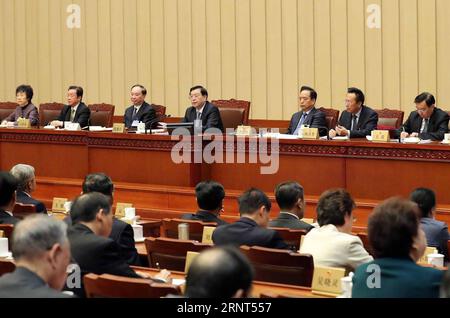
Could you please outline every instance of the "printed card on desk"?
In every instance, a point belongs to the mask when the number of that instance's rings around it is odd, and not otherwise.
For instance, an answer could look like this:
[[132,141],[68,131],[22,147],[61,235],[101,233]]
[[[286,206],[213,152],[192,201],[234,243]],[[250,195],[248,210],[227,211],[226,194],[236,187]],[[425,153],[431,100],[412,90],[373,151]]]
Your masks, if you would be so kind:
[[118,203],[117,202],[116,207],[115,217],[120,219],[125,217],[125,208],[129,208],[133,207],[133,204],[131,203]]
[[345,268],[320,267],[315,267],[313,276],[312,289],[313,293],[326,295],[331,296],[337,296],[341,294],[341,280],[345,275]]
[[196,257],[201,253],[197,252],[188,251],[186,255],[185,269],[185,273],[187,273],[192,262],[195,258]]
[[371,132],[372,141],[375,142],[388,142],[390,141],[390,137],[389,132],[388,130],[375,130]]
[[428,264],[428,261],[427,256],[431,254],[435,254],[437,253],[437,249],[434,247],[427,247],[423,255],[417,262],[419,264]]
[[216,229],[215,227],[205,226],[203,228],[202,243],[209,244],[213,244],[212,237],[212,235],[215,229]]
[[65,124],[65,129],[69,131],[77,131],[81,130],[81,127],[79,123],[73,123],[71,122],[66,125]]
[[115,133],[124,133],[125,131],[125,124],[121,123],[116,123],[112,125],[114,126],[113,127],[112,132]]
[[251,134],[251,126],[246,126],[240,125],[242,126],[238,126],[236,131],[236,135],[241,136],[250,136]]
[[20,117],[17,122],[18,122],[18,127],[21,128],[31,128],[31,124],[29,119],[22,118]]
[[53,198],[52,207],[52,211],[59,212],[61,212],[66,213],[65,204],[68,200],[67,198],[55,198],[57,197]]
[[302,139],[311,140],[315,140],[319,139],[319,133],[318,128],[312,128],[304,127],[306,128],[302,128],[303,133],[302,138]]

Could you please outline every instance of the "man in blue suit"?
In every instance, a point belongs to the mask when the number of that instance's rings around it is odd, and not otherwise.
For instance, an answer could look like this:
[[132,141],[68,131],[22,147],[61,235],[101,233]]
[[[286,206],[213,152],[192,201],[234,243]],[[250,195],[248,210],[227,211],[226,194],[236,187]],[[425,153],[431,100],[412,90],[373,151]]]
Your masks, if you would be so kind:
[[[137,84],[131,87],[131,99],[132,105],[126,109],[124,116],[124,123],[126,128],[130,128],[133,127],[133,123],[143,122],[147,125],[153,125],[157,123],[153,121],[156,119],[156,112],[152,105],[148,104],[145,99],[147,92],[146,88],[141,85]],[[134,125],[135,128],[138,125]],[[150,126],[146,128],[151,128]]]

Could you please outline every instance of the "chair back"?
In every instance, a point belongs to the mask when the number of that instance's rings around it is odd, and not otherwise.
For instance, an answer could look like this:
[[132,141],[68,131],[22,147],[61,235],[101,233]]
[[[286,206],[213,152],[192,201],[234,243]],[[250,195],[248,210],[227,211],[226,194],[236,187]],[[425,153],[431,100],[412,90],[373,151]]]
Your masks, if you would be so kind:
[[231,100],[215,100],[211,101],[212,104],[218,107],[221,117],[224,129],[231,128],[236,129],[240,125],[248,125],[250,102],[243,100],[229,99]]
[[64,104],[60,103],[52,102],[54,103],[44,103],[40,104],[39,109],[40,123],[43,127],[44,126],[48,124],[52,121],[57,119],[62,110],[64,106]]
[[15,270],[16,266],[14,262],[10,260],[6,260],[2,259],[0,261],[0,276],[4,275],[4,274],[13,272]]
[[114,105],[102,103],[103,104],[92,104],[88,105],[88,106],[91,111],[90,120],[90,125],[92,126],[111,127],[113,126],[113,119],[114,115],[115,107]]
[[404,116],[404,112],[399,110],[393,110],[386,108],[379,110],[374,110],[377,112],[378,116],[378,120],[377,129],[384,130],[395,130],[401,127],[403,120]]
[[276,230],[287,244],[289,245],[289,249],[294,251],[298,251],[300,248],[300,243],[302,236],[306,235],[307,231],[306,230],[294,229],[285,228],[271,227],[270,229]]
[[145,279],[133,278],[118,276],[107,274],[98,275],[90,273],[83,277],[84,286],[87,298],[159,298],[167,296],[169,294],[179,295],[180,291],[179,287],[170,284],[160,283],[153,283]]
[[240,249],[247,257],[253,265],[255,272],[254,280],[302,286],[311,287],[313,277],[314,269],[313,257],[308,254],[301,254],[286,250],[274,249],[255,246],[251,247],[245,246],[241,246]]
[[13,214],[16,218],[23,219],[29,215],[35,214],[36,212],[36,206],[31,204],[24,204],[17,202],[16,202],[13,209]]
[[189,230],[189,240],[201,242],[203,234],[203,227],[208,226],[216,227],[218,225],[213,222],[203,222],[195,220],[174,219],[166,218],[162,220],[162,232],[161,237],[174,238],[178,239],[178,225],[182,223],[188,224]]
[[156,114],[156,117],[158,117],[162,116],[166,114],[166,107],[161,105],[152,104],[152,106],[155,110]]
[[328,108],[321,107],[317,109],[325,113],[325,114],[327,126],[328,130],[333,129],[336,127],[339,115],[339,110]]
[[150,268],[151,267],[184,272],[187,252],[190,251],[195,252],[199,252],[212,246],[212,245],[186,240],[181,240],[161,237],[157,238],[150,237],[145,239],[145,244]]
[[9,238],[8,239],[9,250],[10,248],[11,250],[11,244],[12,234],[14,229],[14,225],[10,224],[0,224],[0,231],[4,232],[3,233],[3,237]]
[[12,113],[13,113],[16,108],[17,108],[18,104],[13,102],[0,102],[0,122],[2,121]]

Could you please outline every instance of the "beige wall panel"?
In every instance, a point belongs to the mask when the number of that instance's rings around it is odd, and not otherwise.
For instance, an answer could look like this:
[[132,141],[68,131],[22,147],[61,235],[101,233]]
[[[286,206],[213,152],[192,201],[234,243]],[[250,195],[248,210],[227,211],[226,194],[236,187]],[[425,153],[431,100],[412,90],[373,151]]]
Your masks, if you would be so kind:
[[266,6],[265,1],[259,0],[251,0],[251,38],[252,60],[252,97],[251,118],[258,119],[268,118],[267,105],[267,90],[269,89],[267,85],[267,67],[266,34],[265,30],[266,26]]
[[[130,105],[129,96],[130,87],[135,84],[138,78],[138,52],[137,15],[137,4],[136,0],[125,0],[124,3],[124,58],[125,84],[121,91],[124,91],[124,100],[123,107]],[[147,85],[141,84],[145,87]]]
[[298,83],[298,23],[297,18],[298,8],[296,0],[286,0],[282,2],[282,74],[283,78],[282,81],[283,97],[282,101],[283,111],[282,118],[290,119],[293,113],[298,112],[298,105],[297,101],[299,88]]
[[150,11],[151,9],[150,16],[151,50],[150,54],[151,58],[151,86],[152,90],[151,97],[152,102],[163,105],[165,104],[165,95],[164,91],[165,87],[164,76],[164,34],[164,0],[151,1]]
[[[222,70],[222,91],[221,98],[228,99],[236,96],[236,28],[235,5],[235,0],[221,0],[221,14],[220,18],[221,22],[221,36],[222,44],[221,42],[222,61],[223,65]],[[211,96],[217,96],[213,92]]]
[[382,0],[382,40],[383,54],[382,58],[383,66],[383,97],[383,106],[392,109],[400,109],[400,44],[399,40],[400,36],[399,13],[399,0]]
[[[26,59],[27,71],[27,77],[28,83],[32,86],[34,90],[34,94],[33,101],[35,105],[38,105],[40,100],[39,96],[38,85],[38,56],[37,52],[38,48],[38,18],[36,17],[36,13],[38,10],[38,1],[27,0],[25,14],[27,22],[26,21],[27,43],[27,55]],[[63,95],[52,96],[52,99],[58,99]],[[61,49],[57,48],[59,54],[61,54]],[[7,94],[9,92],[4,92]]]
[[[67,29],[66,22],[69,15],[66,10],[69,5],[72,4],[72,0],[61,0],[61,13],[62,17],[61,22],[61,31],[62,45],[60,49],[62,53],[62,63],[63,67],[62,74],[62,82],[63,90],[60,95],[50,101],[54,101],[66,103],[67,88],[71,85],[75,85],[75,73],[74,54],[81,54],[81,52],[75,52],[74,41],[74,35],[75,31],[72,29]],[[48,100],[40,99],[41,102],[48,102]],[[87,90],[89,88],[83,87]]]
[[131,105],[130,98],[130,90],[132,85],[136,84],[140,84],[147,88],[147,96],[146,98],[147,102],[152,102],[153,92],[152,93],[151,68],[151,36],[149,30],[151,29],[150,14],[150,2],[147,0],[136,0],[136,13],[137,19],[136,23],[137,27],[136,34],[136,43],[130,45],[135,48],[137,57],[136,58],[137,63],[136,67],[137,69],[135,77],[129,80],[133,83],[124,88],[127,101],[126,106]]
[[283,108],[284,104],[283,93],[283,80],[282,73],[283,69],[282,65],[282,21],[281,2],[277,0],[266,0],[267,42],[267,70],[268,88],[267,92],[268,114],[268,118],[276,120],[283,118]]
[[100,101],[99,88],[99,41],[98,32],[99,28],[98,23],[98,0],[89,0],[85,2],[86,12],[85,24],[86,26],[86,71],[86,88],[88,88],[87,95],[88,93],[90,103],[96,103]]
[[[251,14],[250,7],[250,0],[238,0],[236,3],[236,53],[237,57],[236,62],[236,98],[251,101],[252,93],[252,85],[251,87],[252,78],[251,59],[252,61],[251,50],[251,27],[250,18]],[[254,105],[250,104],[252,108]]]
[[179,85],[178,80],[178,41],[177,0],[164,0],[164,31],[165,71],[165,105],[167,108],[166,113],[173,115],[183,115],[182,111],[179,106],[179,93],[178,89]]
[[[221,35],[221,21],[220,17],[221,7],[221,0],[206,0],[206,32],[207,52],[206,56],[207,60],[207,88],[210,95],[211,95],[210,100],[221,97],[222,95],[222,59],[221,42],[222,44]],[[184,101],[180,106],[182,110],[181,114],[184,115],[185,107],[187,104],[188,100],[184,99]],[[186,98],[188,92],[182,92],[184,98]]]
[[[97,102],[113,103],[112,96],[112,52],[111,35],[110,22],[111,18],[110,9],[110,0],[98,0],[98,30],[99,46],[98,44],[99,63],[98,67],[99,71],[98,77],[99,81],[99,99]],[[123,113],[123,105],[115,104],[115,114],[119,114]]]
[[299,0],[298,4],[298,65],[299,69],[298,74],[299,79],[298,84],[299,87],[305,85],[313,87],[315,86],[315,48],[314,25],[314,0]]
[[90,95],[90,89],[86,86],[87,84],[86,77],[87,79],[86,70],[87,58],[86,51],[87,53],[86,32],[86,11],[85,0],[80,0],[76,2],[81,8],[82,15],[81,20],[81,29],[73,29],[72,31],[74,35],[74,73],[73,84],[81,86],[85,90],[84,94],[83,101],[87,103],[91,103],[92,99]]
[[331,104],[322,104],[322,99],[320,94],[319,96],[318,105],[320,106],[329,107],[337,109],[341,109],[343,108],[346,91],[348,84],[348,63],[347,59],[348,55],[347,46],[347,11],[346,0],[331,0],[331,7],[331,75],[332,84],[331,93]]
[[[52,80],[50,74],[51,65],[49,44],[50,40],[49,23],[49,0],[43,0],[39,2],[38,12],[37,15],[39,16],[38,25],[38,45],[37,49],[38,61],[38,84],[34,86],[37,87],[39,93],[38,98],[42,100],[49,100],[52,98],[50,89]],[[85,54],[84,51],[80,51],[79,50],[80,54]],[[81,64],[80,67],[84,67],[85,64]]]
[[382,87],[383,89],[382,80],[382,70],[383,72],[382,63],[382,33],[381,29],[375,28],[369,28],[367,24],[369,16],[374,13],[367,12],[368,5],[377,5],[381,6],[381,0],[365,0],[366,15],[365,13],[366,20],[365,35],[365,81],[366,85],[365,89],[366,101],[367,105],[376,109],[382,108],[383,101],[382,100]]
[[419,72],[418,76],[419,78],[419,91],[427,91],[436,94],[436,81],[437,77],[436,62],[436,0],[418,0],[418,44]]
[[450,48],[450,20],[448,16],[450,9],[450,1],[446,0],[436,0],[437,24],[437,99],[437,105],[448,112],[450,109],[450,60],[449,56]]
[[207,45],[206,38],[206,13],[205,6],[206,0],[192,0],[192,8],[191,8],[193,16],[192,23],[192,39],[193,43],[192,47],[193,57],[193,83],[197,83],[206,86],[206,52],[207,54],[206,45]]
[[418,49],[417,4],[417,0],[400,0],[400,32],[401,72],[401,106],[407,113],[415,107],[413,101],[418,92]]
[[[62,60],[62,49],[61,51],[62,43],[62,25],[63,27],[65,22],[61,14],[60,0],[50,0],[49,11],[49,26],[50,40],[49,44],[50,56],[50,68],[49,70],[51,79],[50,88],[50,100],[56,100],[61,101],[63,97],[64,88],[62,84],[63,81],[62,74],[63,65]],[[98,76],[98,70],[93,70],[96,76]],[[45,122],[40,124],[46,124]]]
[[366,23],[365,16],[366,9],[362,0],[347,0],[348,12],[347,18],[348,32],[348,86],[355,86],[365,91],[366,84],[365,83],[365,39]]
[[3,35],[4,45],[2,45],[4,52],[4,74],[7,74],[8,78],[4,86],[6,98],[10,101],[14,101],[15,89],[17,85],[15,65],[16,61],[15,52],[15,34],[14,11],[14,1],[7,0],[9,1],[2,1],[3,5],[3,12],[2,16],[3,30],[2,28]]
[[111,74],[112,82],[112,103],[117,107],[123,111],[128,102],[127,98],[124,96],[124,92],[129,90],[125,90],[125,82],[124,61],[125,57],[124,50],[124,19],[123,15],[124,5],[124,0],[111,0],[111,8],[110,6],[111,18],[110,24],[111,32],[111,64],[112,70]]
[[182,115],[184,115],[184,111],[190,103],[188,97],[190,88],[196,84],[193,83],[192,48],[193,44],[192,39],[192,33],[191,24],[192,14],[190,1],[178,0],[178,33],[179,77],[178,89],[179,103]]
[[27,83],[26,60],[26,52],[27,48],[26,35],[26,20],[24,19],[24,15],[26,6],[25,4],[25,0],[15,0],[14,3],[15,7],[14,14],[15,28],[14,32],[15,44],[15,57],[16,61],[15,66],[16,79],[17,85]]

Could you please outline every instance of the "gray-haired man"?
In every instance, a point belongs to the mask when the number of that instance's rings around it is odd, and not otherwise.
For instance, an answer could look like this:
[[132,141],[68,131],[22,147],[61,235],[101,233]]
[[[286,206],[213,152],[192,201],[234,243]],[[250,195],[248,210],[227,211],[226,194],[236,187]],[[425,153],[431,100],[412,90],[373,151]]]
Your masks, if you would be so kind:
[[36,188],[35,170],[32,166],[24,164],[17,164],[12,168],[10,172],[18,181],[18,185],[16,195],[16,202],[24,204],[30,204],[36,206],[36,212],[48,214],[45,205],[41,202],[35,199],[31,195]]

